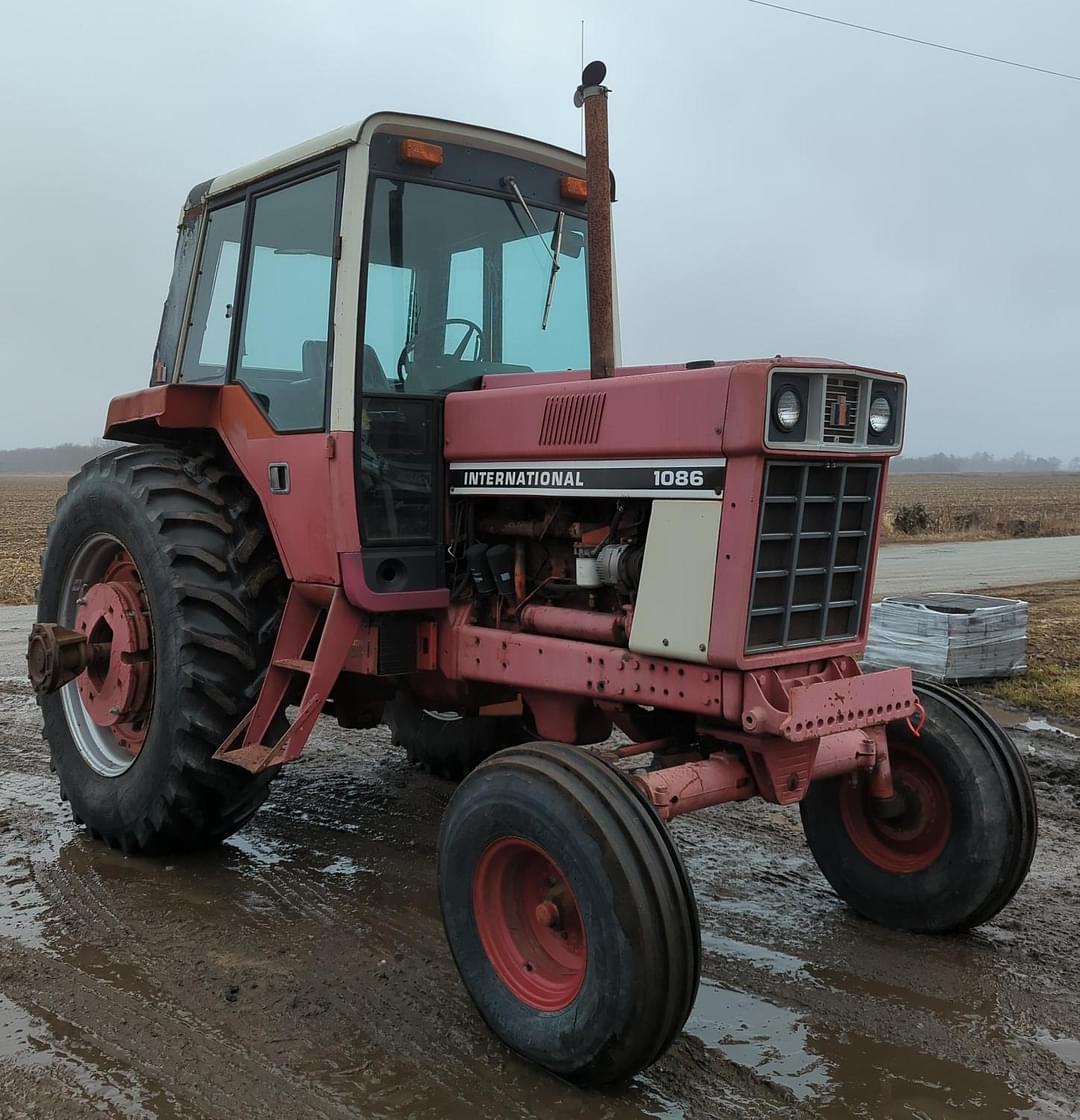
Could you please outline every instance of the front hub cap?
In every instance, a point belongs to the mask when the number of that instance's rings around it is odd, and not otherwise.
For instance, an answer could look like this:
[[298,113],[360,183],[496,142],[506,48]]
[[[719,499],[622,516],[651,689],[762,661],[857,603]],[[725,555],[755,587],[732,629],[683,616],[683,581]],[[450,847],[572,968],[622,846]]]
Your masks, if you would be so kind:
[[474,875],[473,902],[478,933],[489,961],[504,985],[519,1001],[539,1011],[558,1011],[570,1004],[581,989],[587,966],[586,935],[575,897],[563,872],[543,849],[528,840],[506,836],[492,843],[483,853]]
[[877,810],[862,778],[854,778],[845,784],[840,808],[843,822],[854,845],[867,860],[889,873],[909,874],[926,869],[938,859],[944,850],[952,831],[952,811],[947,789],[938,769],[915,747],[902,743],[890,743],[889,755],[896,798],[896,804],[886,818]]

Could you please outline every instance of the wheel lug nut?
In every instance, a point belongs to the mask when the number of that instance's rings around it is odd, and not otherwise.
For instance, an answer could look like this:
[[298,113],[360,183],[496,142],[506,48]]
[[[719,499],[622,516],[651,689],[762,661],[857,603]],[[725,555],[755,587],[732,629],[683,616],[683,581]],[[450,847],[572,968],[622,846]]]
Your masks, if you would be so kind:
[[536,910],[536,918],[539,924],[545,927],[549,928],[555,925],[559,918],[559,910],[555,903],[549,900],[544,900],[537,905]]

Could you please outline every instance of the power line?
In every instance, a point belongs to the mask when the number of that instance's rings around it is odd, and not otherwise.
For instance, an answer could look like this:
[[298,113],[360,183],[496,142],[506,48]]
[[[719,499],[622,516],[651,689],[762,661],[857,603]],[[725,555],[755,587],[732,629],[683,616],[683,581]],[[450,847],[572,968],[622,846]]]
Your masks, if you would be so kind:
[[1080,81],[1080,75],[1057,71],[998,57],[892,32],[774,3],[769,0],[744,0],[748,3],[824,22],[924,46],[1045,75],[1076,81]]

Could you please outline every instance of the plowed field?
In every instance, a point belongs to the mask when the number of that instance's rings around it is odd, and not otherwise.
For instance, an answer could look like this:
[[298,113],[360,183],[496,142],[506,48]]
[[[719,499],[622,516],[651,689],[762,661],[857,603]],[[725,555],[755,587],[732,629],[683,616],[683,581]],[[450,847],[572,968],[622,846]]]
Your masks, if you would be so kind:
[[885,539],[893,540],[932,538],[951,539],[977,539],[1003,537],[1038,537],[1080,534],[1080,473],[908,475],[894,474],[890,477],[885,516]]
[[0,475],[0,604],[16,604],[32,602],[38,579],[38,559],[44,544],[45,532],[57,500],[66,487],[67,477],[62,475]]

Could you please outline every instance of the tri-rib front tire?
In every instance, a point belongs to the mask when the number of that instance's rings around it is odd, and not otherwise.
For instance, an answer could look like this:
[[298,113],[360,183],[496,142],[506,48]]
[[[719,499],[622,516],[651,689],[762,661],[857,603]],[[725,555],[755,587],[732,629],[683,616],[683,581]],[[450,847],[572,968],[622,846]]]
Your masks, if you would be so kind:
[[447,938],[465,986],[487,1024],[501,1040],[524,1057],[581,1086],[623,1082],[661,1056],[680,1031],[693,1006],[700,977],[700,934],[695,900],[682,862],[661,819],[620,773],[580,749],[552,743],[534,743],[503,750],[473,770],[454,794],[443,821],[438,854],[439,895]]
[[954,688],[921,681],[914,688],[927,713],[923,727],[915,735],[904,720],[888,725],[888,740],[893,781],[902,809],[894,819],[877,814],[863,779],[848,775],[813,783],[800,806],[805,836],[819,867],[839,896],[862,915],[886,926],[921,932],[942,933],[970,929],[992,919],[1011,899],[1023,882],[1033,857],[1037,835],[1037,806],[1028,770],[1007,733],[975,703]]

